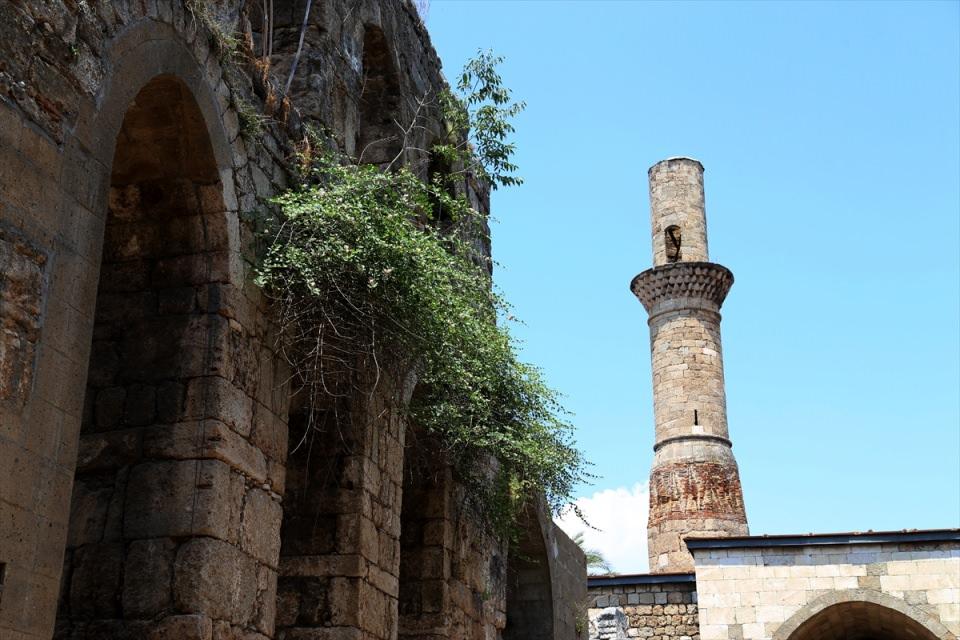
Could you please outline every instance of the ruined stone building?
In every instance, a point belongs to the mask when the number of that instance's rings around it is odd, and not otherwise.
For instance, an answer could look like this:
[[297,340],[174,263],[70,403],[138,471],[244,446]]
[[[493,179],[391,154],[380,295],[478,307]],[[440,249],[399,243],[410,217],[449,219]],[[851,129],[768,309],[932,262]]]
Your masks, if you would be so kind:
[[[0,639],[258,640],[573,639],[586,586],[583,555],[542,510],[529,509],[518,540],[510,543],[483,536],[463,511],[462,487],[446,465],[412,474],[409,458],[424,453],[392,399],[411,390],[384,382],[375,395],[346,398],[329,414],[336,426],[297,449],[304,436],[263,295],[252,283],[252,232],[245,215],[288,184],[288,166],[307,124],[323,125],[344,152],[365,162],[419,161],[396,136],[397,123],[410,122],[418,100],[444,87],[439,61],[411,4],[400,0],[316,0],[304,25],[306,0],[1,0],[0,5]],[[485,186],[466,178],[462,187],[481,211],[489,206]],[[411,131],[410,148],[429,149],[435,123]]]
[[702,164],[689,158],[671,158],[655,164],[649,172],[654,267],[635,277],[630,287],[648,312],[654,389],[655,454],[649,485],[650,506],[648,526],[649,574],[590,578],[590,637],[594,640],[618,640],[637,637],[653,640],[955,640],[960,633],[960,529],[781,536],[750,536],[740,481],[727,423],[720,331],[720,308],[734,280],[727,268],[709,262]]

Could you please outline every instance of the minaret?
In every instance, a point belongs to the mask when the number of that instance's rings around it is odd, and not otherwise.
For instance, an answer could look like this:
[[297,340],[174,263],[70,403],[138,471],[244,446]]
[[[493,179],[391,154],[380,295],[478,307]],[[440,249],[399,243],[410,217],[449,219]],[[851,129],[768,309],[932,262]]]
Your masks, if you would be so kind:
[[734,280],[731,271],[708,260],[702,164],[690,158],[670,158],[654,165],[648,170],[650,194],[654,267],[634,277],[630,287],[649,313],[655,420],[655,455],[650,478],[650,508],[648,526],[650,569],[652,573],[693,572],[693,561],[682,540],[688,536],[718,537],[748,534],[741,484],[728,433],[721,344],[719,310]]

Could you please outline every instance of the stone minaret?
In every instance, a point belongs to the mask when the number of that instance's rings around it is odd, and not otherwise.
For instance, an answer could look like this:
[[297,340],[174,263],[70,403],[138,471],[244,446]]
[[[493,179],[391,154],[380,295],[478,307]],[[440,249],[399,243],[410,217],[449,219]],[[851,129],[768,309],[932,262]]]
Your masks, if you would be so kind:
[[655,455],[650,478],[650,509],[648,527],[650,569],[652,573],[692,572],[693,561],[683,542],[683,537],[747,535],[748,530],[738,470],[728,433],[721,348],[719,310],[734,280],[731,271],[708,260],[702,164],[690,158],[670,158],[650,167],[649,173],[654,267],[636,276],[630,287],[649,313],[655,418]]

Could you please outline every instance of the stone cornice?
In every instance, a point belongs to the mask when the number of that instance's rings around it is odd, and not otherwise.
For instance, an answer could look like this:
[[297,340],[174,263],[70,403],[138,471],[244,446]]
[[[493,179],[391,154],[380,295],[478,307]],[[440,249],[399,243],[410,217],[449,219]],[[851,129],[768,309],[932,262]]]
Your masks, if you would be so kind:
[[[714,263],[704,262],[677,262],[652,268],[641,273],[632,280],[630,288],[649,313],[653,314],[667,301],[697,300],[711,303],[719,310],[734,280],[733,274],[725,267]],[[682,304],[676,308],[683,308]]]

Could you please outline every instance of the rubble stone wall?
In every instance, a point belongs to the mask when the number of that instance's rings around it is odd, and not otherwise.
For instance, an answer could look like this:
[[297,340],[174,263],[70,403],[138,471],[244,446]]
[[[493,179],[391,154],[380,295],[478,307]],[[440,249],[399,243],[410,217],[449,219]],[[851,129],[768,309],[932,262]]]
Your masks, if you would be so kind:
[[621,585],[590,587],[588,615],[590,640],[624,640],[628,638],[646,638],[652,640],[699,640],[699,616],[696,586],[692,581],[680,582],[669,582],[625,584]]

